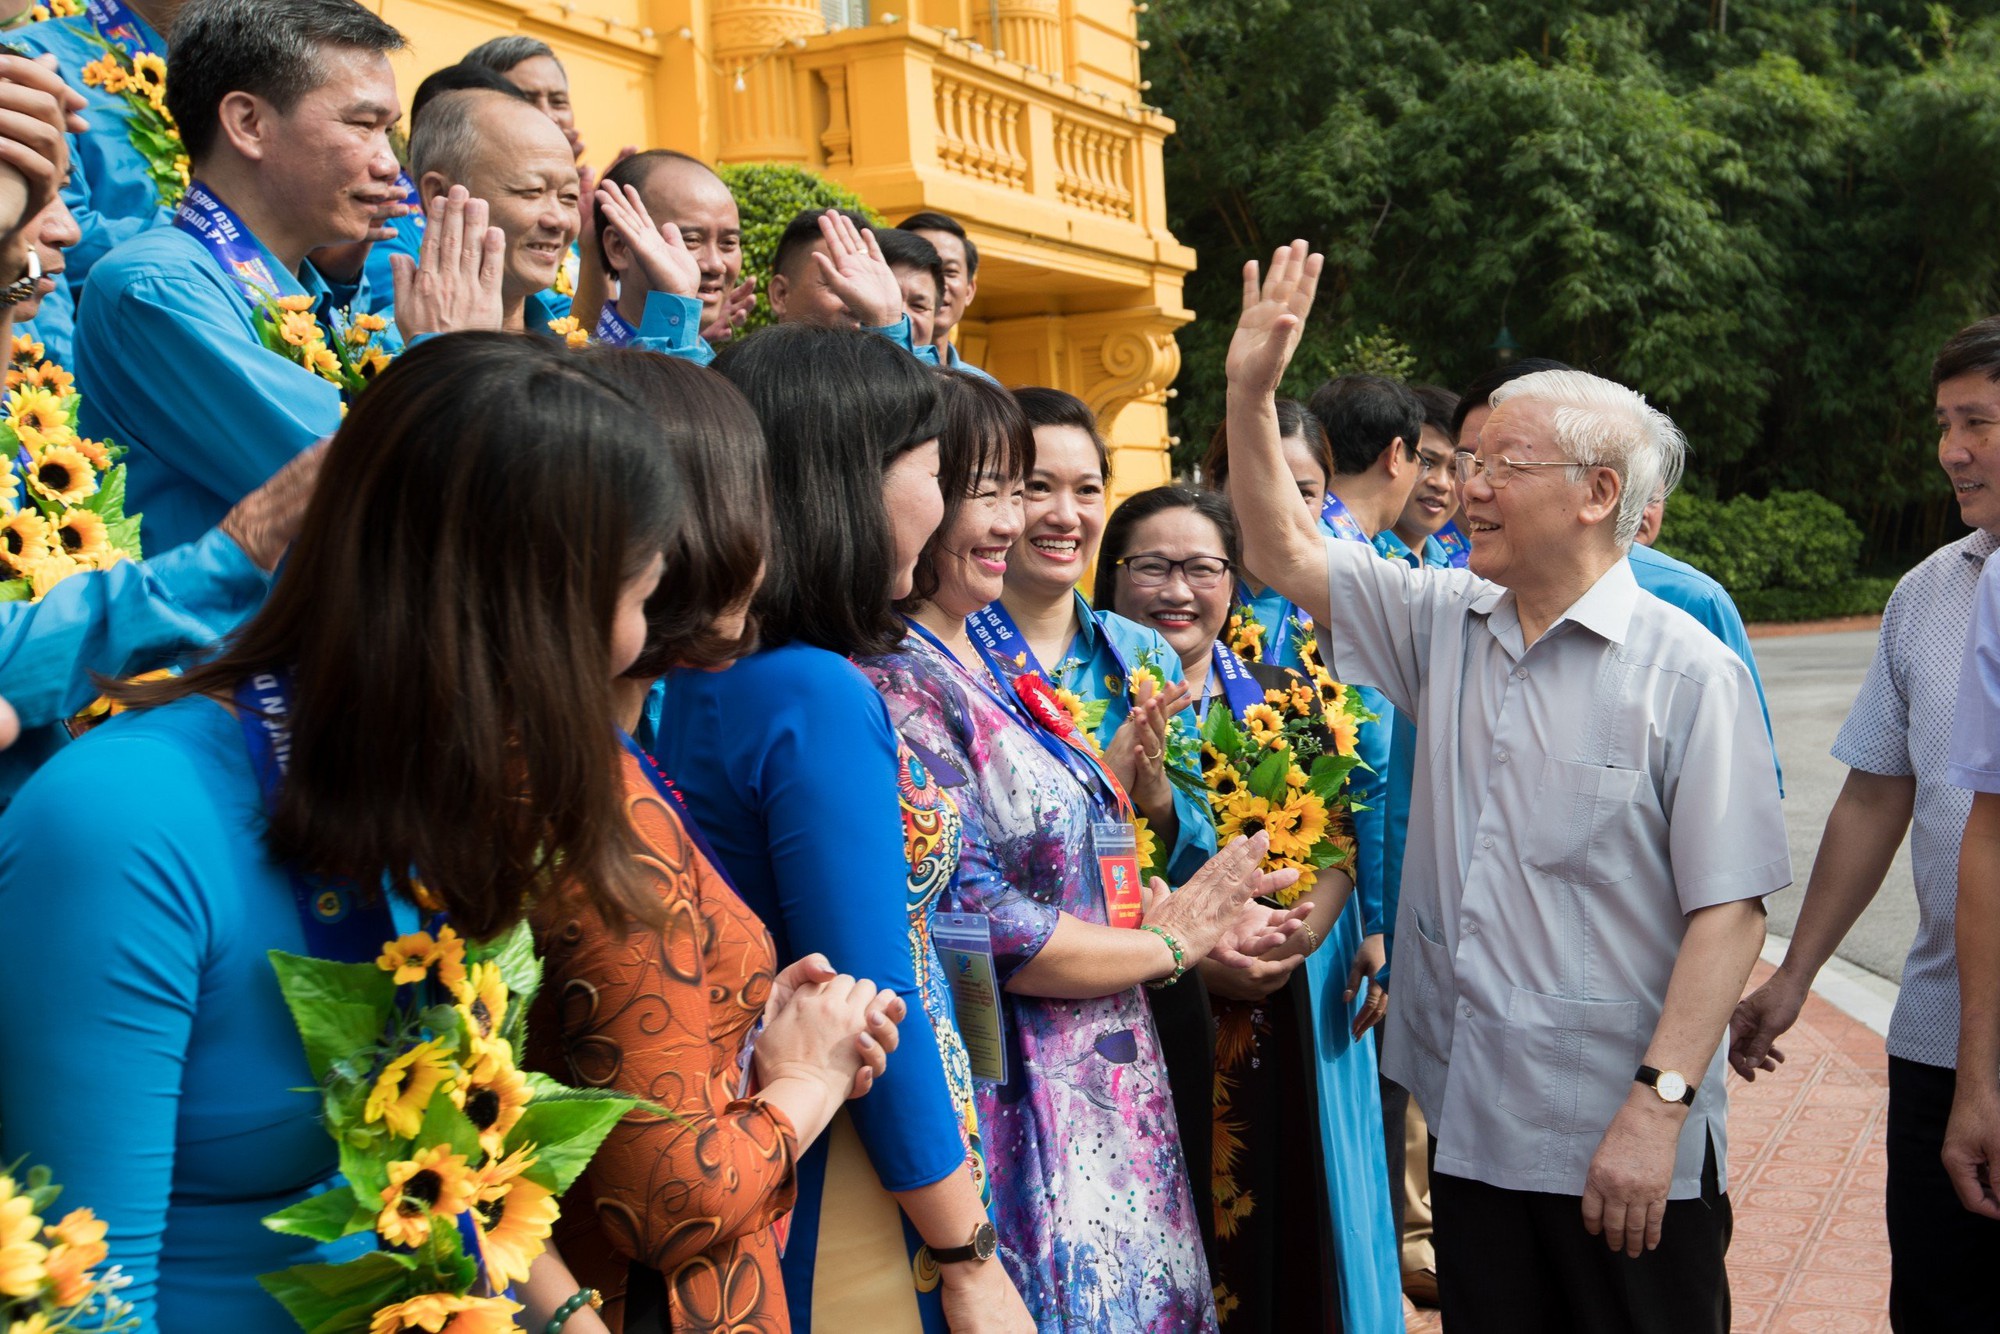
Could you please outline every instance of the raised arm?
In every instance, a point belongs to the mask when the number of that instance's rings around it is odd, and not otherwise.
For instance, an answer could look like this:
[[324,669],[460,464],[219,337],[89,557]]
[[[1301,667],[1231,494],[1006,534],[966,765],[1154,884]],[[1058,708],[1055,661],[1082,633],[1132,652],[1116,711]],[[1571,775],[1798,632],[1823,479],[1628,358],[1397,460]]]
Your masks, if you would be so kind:
[[1283,459],[1274,397],[1295,351],[1314,298],[1324,258],[1298,240],[1274,253],[1269,274],[1260,284],[1257,262],[1249,260],[1243,270],[1243,309],[1227,354],[1227,434],[1230,468],[1230,495],[1241,529],[1244,564],[1316,621],[1327,618],[1329,599],[1325,542],[1308,510],[1298,502],[1297,490]]

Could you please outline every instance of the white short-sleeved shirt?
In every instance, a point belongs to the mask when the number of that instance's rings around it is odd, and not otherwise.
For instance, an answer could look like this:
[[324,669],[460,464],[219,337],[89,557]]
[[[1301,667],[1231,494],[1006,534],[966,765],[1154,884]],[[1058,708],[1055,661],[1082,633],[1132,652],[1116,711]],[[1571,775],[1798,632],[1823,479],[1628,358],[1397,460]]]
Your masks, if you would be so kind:
[[1920,916],[1885,1045],[1891,1056],[1944,1068],[1956,1067],[1960,999],[1954,934],[1959,850],[1972,795],[1947,774],[1958,705],[1961,668],[1982,568],[2000,543],[1991,533],[1977,531],[1936,551],[1901,579],[1885,610],[1875,658],[1830,753],[1845,766],[1872,774],[1915,777],[1916,785],[1911,838],[1912,869]]
[[2000,793],[2000,565],[1989,561],[1982,571],[1976,590],[1971,629],[1964,641],[1957,700],[1948,758],[1948,778],[1956,785],[1974,793]]
[[[1414,570],[1347,543],[1328,543],[1332,619],[1320,639],[1338,679],[1375,685],[1417,722],[1417,751],[1398,938],[1396,1003],[1390,1007],[1385,1072],[1415,1093],[1438,1140],[1438,1170],[1510,1189],[1581,1196],[1595,1148],[1628,1093],[1660,1017],[1689,912],[1766,895],[1792,881],[1775,773],[1753,682],[1741,660],[1693,618],[1640,589],[1625,562],[1617,562],[1533,646],[1525,646],[1513,594],[1464,570]],[[1699,1088],[1676,1158],[1671,1198],[1697,1198],[1708,1139],[1726,1164],[1723,1043],[1702,1070],[1683,1071]]]

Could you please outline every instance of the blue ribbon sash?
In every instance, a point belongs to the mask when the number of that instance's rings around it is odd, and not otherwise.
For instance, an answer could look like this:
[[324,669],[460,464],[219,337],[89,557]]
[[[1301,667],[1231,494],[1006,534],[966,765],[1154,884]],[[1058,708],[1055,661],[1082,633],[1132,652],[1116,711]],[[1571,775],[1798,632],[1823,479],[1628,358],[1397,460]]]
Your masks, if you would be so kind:
[[1471,550],[1469,540],[1453,521],[1448,521],[1433,537],[1444,550],[1451,568],[1460,569],[1468,567]]
[[228,206],[219,199],[203,181],[197,180],[190,183],[174,214],[173,225],[197,239],[253,308],[284,294],[286,290],[272,270],[260,246]]
[[629,345],[637,338],[637,332],[618,310],[614,300],[606,300],[593,334],[596,341],[609,346],[620,347]]
[[[396,932],[385,891],[365,897],[356,883],[306,874],[287,867],[309,955],[341,962],[372,962]],[[238,683],[234,699],[249,758],[261,789],[267,814],[274,813],[291,758],[291,687],[286,673],[262,673]]]
[[[1123,794],[1094,757],[1085,753],[1081,746],[1049,732],[1006,686],[1017,674],[1035,675],[1052,687],[1054,683],[1041,665],[1036,654],[1001,603],[996,601],[967,618],[967,627],[974,644],[986,662],[995,684],[1001,689],[986,692],[1060,762],[1095,799],[1108,802],[1111,808],[1123,812]],[[912,627],[942,650],[943,646],[923,627],[912,622]]]
[[398,189],[402,192],[404,201],[411,211],[405,216],[417,232],[422,233],[427,229],[427,211],[418,186],[407,170],[399,172],[397,183]]
[[1240,721],[1251,706],[1263,702],[1265,692],[1242,661],[1230,648],[1218,641],[1212,647],[1212,670],[1221,687],[1225,699],[1234,716]]
[[135,58],[140,54],[164,55],[148,35],[148,26],[134,14],[122,0],[85,0],[88,17],[100,35],[120,48],[128,58]]
[[1341,540],[1368,542],[1369,535],[1340,499],[1330,489],[1324,493],[1320,518]]

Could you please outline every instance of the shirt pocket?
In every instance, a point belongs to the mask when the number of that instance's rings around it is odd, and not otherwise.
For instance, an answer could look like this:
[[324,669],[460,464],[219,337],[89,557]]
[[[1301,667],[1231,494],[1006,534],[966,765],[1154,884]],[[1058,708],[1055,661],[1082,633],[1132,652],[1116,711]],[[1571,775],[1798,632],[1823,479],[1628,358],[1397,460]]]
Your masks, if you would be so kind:
[[1414,992],[1406,1011],[1412,1040],[1440,1062],[1449,1058],[1455,1003],[1455,981],[1452,956],[1445,946],[1432,937],[1435,927],[1426,927],[1422,915],[1412,911],[1417,955],[1416,966],[1397,975]]
[[1499,1101],[1504,1110],[1525,1121],[1560,1134],[1601,1133],[1624,1100],[1642,1054],[1637,1027],[1640,1006],[1634,1001],[1587,1001],[1552,997],[1515,987],[1509,995]]
[[1645,836],[1650,779],[1645,771],[1570,761],[1545,757],[1535,802],[1522,837],[1522,856],[1526,864],[1560,880],[1577,885],[1608,885],[1630,878],[1634,872],[1634,849]]

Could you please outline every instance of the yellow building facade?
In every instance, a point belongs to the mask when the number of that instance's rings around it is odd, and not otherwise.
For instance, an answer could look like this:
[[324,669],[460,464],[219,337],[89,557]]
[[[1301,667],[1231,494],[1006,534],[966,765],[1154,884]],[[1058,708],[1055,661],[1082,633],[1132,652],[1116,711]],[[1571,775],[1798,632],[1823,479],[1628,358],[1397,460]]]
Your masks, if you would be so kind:
[[1160,152],[1173,123],[1143,104],[1135,7],[1129,0],[365,0],[410,39],[397,67],[406,98],[418,79],[492,36],[517,31],[546,41],[566,63],[588,162],[602,166],[623,145],[673,148],[716,162],[781,162],[802,165],[846,185],[891,221],[932,208],[961,219],[981,251],[978,298],[957,336],[963,353],[1007,383],[1067,388],[1092,406],[1113,446],[1117,493],[1127,494],[1168,479],[1166,401],[1180,363],[1173,332],[1192,316],[1182,305],[1182,285],[1195,257],[1168,232]]

